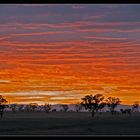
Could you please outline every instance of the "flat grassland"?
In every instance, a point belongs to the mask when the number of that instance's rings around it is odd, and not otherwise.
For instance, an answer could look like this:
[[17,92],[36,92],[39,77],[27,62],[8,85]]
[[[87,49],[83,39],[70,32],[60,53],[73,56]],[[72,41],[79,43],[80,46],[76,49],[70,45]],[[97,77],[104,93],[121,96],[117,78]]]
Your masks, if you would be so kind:
[[4,112],[4,116],[0,121],[0,136],[5,135],[9,136],[10,135],[49,135],[53,136],[64,135],[94,135],[92,136],[99,135],[120,135],[118,136],[127,135],[140,135],[140,113],[134,113],[131,115],[122,114],[118,115],[113,115],[113,116],[109,113],[96,114],[94,118],[92,118],[90,113],[82,112],[52,112],[48,113],[42,112],[15,112],[17,113],[9,112]]

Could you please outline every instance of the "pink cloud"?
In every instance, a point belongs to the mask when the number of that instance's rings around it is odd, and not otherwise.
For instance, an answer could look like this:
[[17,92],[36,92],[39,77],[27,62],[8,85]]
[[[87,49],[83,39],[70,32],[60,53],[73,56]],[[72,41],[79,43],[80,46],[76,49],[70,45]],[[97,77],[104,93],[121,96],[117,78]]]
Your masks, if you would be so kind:
[[72,34],[75,32],[71,31],[51,31],[47,32],[38,32],[24,33],[13,34],[5,35],[0,37],[0,40],[6,40],[12,38],[16,38],[22,36],[33,36],[44,35],[48,35],[61,34]]
[[16,22],[15,23],[3,24],[0,25],[1,30],[7,30],[16,29],[16,31],[18,26],[18,28],[29,29],[34,29],[49,28],[49,29],[53,28],[60,29],[64,28],[66,29],[71,28],[75,31],[88,32],[110,32],[140,32],[140,30],[139,28],[135,29],[130,29],[132,28],[126,29],[120,29],[117,27],[126,26],[139,26],[140,24],[140,22],[102,22],[92,21],[89,19],[100,18],[104,16],[105,15],[96,15],[94,16],[90,15],[85,18],[82,19],[84,20],[79,21],[63,23],[56,24],[52,24],[44,23],[45,24],[37,23],[32,23],[28,24]]
[[109,37],[95,36],[85,36],[85,38],[90,39],[103,40],[107,40],[111,41],[112,40],[117,40],[115,41],[120,40],[124,41],[122,40],[128,40],[128,38],[121,37],[123,38],[117,37]]

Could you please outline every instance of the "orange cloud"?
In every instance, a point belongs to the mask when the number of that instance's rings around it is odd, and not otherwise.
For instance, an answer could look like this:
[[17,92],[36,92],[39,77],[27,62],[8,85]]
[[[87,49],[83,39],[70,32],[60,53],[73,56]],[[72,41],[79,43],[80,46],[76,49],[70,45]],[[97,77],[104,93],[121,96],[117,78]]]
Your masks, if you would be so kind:
[[[55,24],[21,24],[11,25],[13,24],[2,25],[3,30],[7,28],[10,29],[13,27],[21,27],[25,29],[37,29],[46,27],[50,29],[61,29],[54,31],[42,32],[40,31],[19,33],[3,35],[0,36],[1,43],[0,52],[0,88],[1,94],[5,95],[11,102],[37,102],[42,103],[46,102],[57,103],[71,103],[79,101],[81,97],[87,94],[93,94],[100,93],[106,96],[117,96],[121,98],[124,103],[132,103],[135,99],[139,99],[140,82],[139,81],[140,77],[139,52],[139,41],[126,37],[100,36],[96,36],[84,34],[77,39],[71,41],[66,39],[63,41],[54,41],[50,43],[45,40],[37,43],[31,40],[30,37],[37,36],[40,38],[45,35],[50,36],[48,35],[62,34],[73,35],[78,32],[103,32],[101,33],[110,32],[116,32],[120,33],[125,32],[131,33],[132,32],[139,32],[139,29],[121,29],[115,27],[128,26],[138,26],[140,22],[106,22],[80,21],[78,22],[74,22]],[[20,38],[28,37],[29,41],[18,40]],[[65,31],[61,30],[65,28]],[[10,39],[15,39],[15,41]]]

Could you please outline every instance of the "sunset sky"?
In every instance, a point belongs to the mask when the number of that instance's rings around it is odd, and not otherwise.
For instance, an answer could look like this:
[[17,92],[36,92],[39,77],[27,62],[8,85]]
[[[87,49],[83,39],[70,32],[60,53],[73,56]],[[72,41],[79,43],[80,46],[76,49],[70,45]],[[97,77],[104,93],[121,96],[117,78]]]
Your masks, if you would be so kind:
[[39,104],[50,103],[54,104],[61,103],[76,103],[81,101],[81,98],[88,94],[102,94],[106,97],[112,96],[120,98],[123,104],[131,104],[135,101],[140,101],[140,4],[127,4],[117,4],[74,4],[70,5],[62,4],[37,4],[20,4],[11,5],[5,4],[1,4],[0,7],[0,94],[7,98],[10,103],[27,103],[34,102]]

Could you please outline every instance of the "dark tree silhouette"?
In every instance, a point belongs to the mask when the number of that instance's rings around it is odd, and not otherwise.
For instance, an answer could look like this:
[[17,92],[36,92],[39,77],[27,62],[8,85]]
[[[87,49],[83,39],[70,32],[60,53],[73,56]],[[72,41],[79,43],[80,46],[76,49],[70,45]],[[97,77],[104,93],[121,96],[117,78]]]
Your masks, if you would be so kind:
[[67,112],[68,108],[69,109],[68,105],[64,104],[60,106],[62,107],[64,112]]
[[28,105],[25,106],[25,111],[30,112],[31,111],[31,107],[29,103]]
[[109,108],[112,115],[115,114],[115,109],[117,106],[118,105],[121,103],[120,99],[115,97],[109,97],[106,99],[106,103]]
[[122,114],[127,114],[131,115],[131,109],[123,109],[121,108],[120,110]]
[[49,112],[51,109],[51,105],[49,104],[45,104],[44,107],[45,112],[48,113],[49,113]]
[[16,104],[12,104],[10,108],[11,108],[13,113],[17,112],[16,111],[16,109],[18,105]]
[[52,109],[52,112],[56,112],[56,109]]
[[98,112],[98,109],[102,107],[100,106],[104,106],[103,105],[104,96],[101,94],[95,94],[97,95],[92,96],[94,95],[87,95],[83,98],[82,99],[81,105],[82,104],[85,108],[85,109],[90,111],[88,112],[91,112],[93,118],[95,114],[95,112]]
[[29,106],[32,112],[33,111],[34,113],[35,109],[36,107],[37,109],[38,104],[36,103],[30,103]]
[[132,106],[132,111],[135,112],[133,111],[138,111],[139,106],[139,102],[137,101],[136,100]]
[[21,112],[25,111],[23,110],[24,106],[25,105],[19,105],[18,108],[19,111]]
[[1,94],[0,97],[0,115],[2,119],[3,117],[4,108],[6,107],[5,103],[6,105],[7,101]]
[[82,105],[78,103],[76,104],[75,105],[75,110],[76,112],[80,112],[81,108],[82,110]]
[[[99,103],[98,110],[100,110],[100,112],[106,105],[105,101],[104,103],[103,101],[100,105]],[[101,112],[99,113],[102,114]]]

